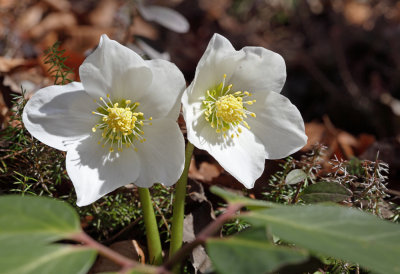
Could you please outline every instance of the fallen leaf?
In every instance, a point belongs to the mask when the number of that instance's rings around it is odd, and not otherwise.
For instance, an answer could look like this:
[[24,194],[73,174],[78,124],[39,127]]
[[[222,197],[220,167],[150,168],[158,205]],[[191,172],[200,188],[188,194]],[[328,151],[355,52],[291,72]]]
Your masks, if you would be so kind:
[[372,10],[369,4],[358,2],[360,1],[351,1],[346,4],[344,8],[344,16],[348,23],[356,25],[362,25],[366,23],[366,21],[370,19],[372,15]]
[[22,65],[26,63],[25,59],[19,58],[9,58],[0,56],[0,72],[6,73],[17,67]]
[[96,26],[105,27],[111,27],[113,24],[114,20],[114,16],[118,8],[117,2],[112,0],[102,0],[100,1],[99,1],[95,9],[90,13],[88,17],[91,24]]
[[141,18],[140,17],[136,17],[133,19],[133,23],[130,28],[130,32],[134,35],[142,36],[148,38],[152,40],[156,40],[158,38],[159,34],[155,27],[151,24],[145,21]]
[[18,19],[16,25],[17,23],[17,28],[23,31],[28,31],[34,27],[35,25],[39,24],[42,18],[45,11],[45,8],[39,3],[27,9]]
[[[125,241],[115,242],[108,247],[111,249],[133,260],[138,261],[145,258],[140,258],[144,254],[142,249],[135,240],[127,240]],[[107,258],[100,255],[91,269],[90,273],[110,272],[114,271],[118,271],[122,268],[119,265]]]
[[16,0],[0,0],[0,8],[3,9],[9,9],[15,7],[18,3],[20,1]]
[[356,146],[357,148],[358,143],[357,139],[352,135],[346,132],[342,131],[339,134],[338,132],[337,139],[338,143],[346,159],[349,159],[355,156],[354,149]]
[[70,2],[66,0],[56,0],[58,1],[50,0],[41,0],[44,2],[54,9],[60,11],[66,11],[70,10],[71,6]]
[[53,12],[48,15],[37,25],[31,29],[30,34],[32,38],[36,38],[36,39],[44,35],[48,32],[53,30],[57,30],[66,29],[71,27],[77,24],[77,21],[73,13],[65,12]]
[[221,172],[219,168],[215,165],[204,161],[200,163],[199,169],[196,167],[194,158],[193,160],[192,158],[191,163],[189,169],[189,178],[199,180],[205,182],[210,182],[215,178],[219,177],[219,176]]

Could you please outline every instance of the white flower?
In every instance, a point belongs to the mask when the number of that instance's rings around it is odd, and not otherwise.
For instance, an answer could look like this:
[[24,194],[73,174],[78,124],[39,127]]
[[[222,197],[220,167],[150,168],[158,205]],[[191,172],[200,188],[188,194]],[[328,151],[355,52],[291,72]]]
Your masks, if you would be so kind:
[[247,188],[253,188],[256,179],[260,177],[264,169],[265,159],[275,159],[285,157],[295,152],[305,145],[307,140],[301,115],[296,107],[285,97],[279,94],[284,84],[286,77],[286,68],[284,60],[280,55],[261,47],[246,47],[239,51],[235,50],[228,40],[221,35],[215,34],[198,64],[193,82],[185,91],[182,98],[184,117],[186,121],[188,139],[194,146],[207,151],[230,173]]
[[41,89],[28,101],[23,113],[23,122],[28,131],[43,143],[60,150],[67,151],[66,162],[66,169],[74,185],[77,195],[77,205],[82,206],[87,205],[119,187],[133,182],[140,187],[149,187],[157,182],[170,186],[175,183],[183,171],[184,159],[184,140],[176,120],[178,116],[180,107],[179,99],[185,87],[185,80],[179,69],[169,61],[157,60],[145,61],[131,50],[103,35],[97,48],[84,62],[79,70],[82,83],[74,82],[64,86],[52,86]]

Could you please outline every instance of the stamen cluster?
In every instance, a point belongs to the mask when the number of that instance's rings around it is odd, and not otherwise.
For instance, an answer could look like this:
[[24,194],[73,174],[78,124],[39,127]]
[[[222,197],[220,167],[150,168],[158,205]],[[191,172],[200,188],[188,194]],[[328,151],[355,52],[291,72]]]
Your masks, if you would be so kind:
[[134,111],[140,106],[139,102],[132,103],[132,100],[122,100],[118,102],[112,102],[108,93],[107,95],[107,99],[100,97],[100,104],[95,99],[95,101],[99,106],[96,111],[93,111],[92,114],[101,116],[99,123],[94,126],[91,131],[95,132],[99,129],[102,130],[101,139],[98,143],[105,147],[106,143],[110,145],[110,152],[114,152],[114,145],[117,146],[118,151],[122,151],[123,145],[130,149],[131,145],[136,152],[138,150],[134,144],[135,140],[142,142],[147,141],[143,136],[144,132],[142,129],[144,125],[151,125],[152,116],[146,121],[143,113]]
[[215,128],[217,133],[222,133],[225,138],[227,137],[226,131],[233,130],[230,136],[233,138],[236,134],[237,138],[242,131],[239,125],[241,124],[250,130],[250,127],[244,119],[249,116],[256,117],[255,113],[248,110],[246,105],[251,105],[257,101],[255,100],[243,100],[252,95],[247,91],[232,91],[233,85],[231,84],[227,86],[225,82],[226,74],[224,74],[223,80],[221,83],[211,90],[207,90],[206,94],[206,98],[203,103],[205,119],[209,122],[212,128]]

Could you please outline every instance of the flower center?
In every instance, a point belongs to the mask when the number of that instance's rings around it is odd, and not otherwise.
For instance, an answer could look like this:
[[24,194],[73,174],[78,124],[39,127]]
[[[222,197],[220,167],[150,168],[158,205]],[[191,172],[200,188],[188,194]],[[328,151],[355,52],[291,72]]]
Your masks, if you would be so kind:
[[131,108],[127,107],[124,108],[118,107],[118,103],[115,103],[112,108],[107,108],[108,115],[102,119],[114,133],[120,132],[124,135],[130,134],[135,127],[135,123],[138,119],[139,113],[131,111]]
[[241,97],[235,97],[234,95],[230,94],[229,95],[225,95],[221,97],[215,102],[216,108],[216,116],[222,119],[224,122],[229,123],[235,123],[239,122],[243,120],[244,111],[242,99]]
[[112,102],[108,93],[106,100],[100,97],[100,103],[95,100],[95,101],[99,106],[96,111],[92,111],[92,114],[100,116],[99,122],[92,129],[93,133],[97,131],[97,129],[102,130],[101,139],[97,142],[104,147],[108,144],[110,146],[109,151],[113,153],[115,145],[120,152],[124,147],[128,148],[132,147],[137,152],[137,148],[135,145],[136,140],[143,142],[147,140],[143,136],[144,132],[142,129],[144,125],[151,125],[152,116],[147,121],[142,112],[137,112],[137,108],[140,106],[139,102],[132,103],[131,100],[121,100],[117,102]]
[[212,128],[216,128],[217,134],[222,132],[225,139],[227,136],[226,132],[230,130],[234,131],[229,135],[232,139],[236,134],[237,138],[242,131],[239,125],[242,125],[249,129],[251,129],[245,119],[249,116],[256,118],[256,114],[247,109],[246,105],[251,105],[257,101],[255,100],[246,100],[246,98],[251,96],[252,94],[246,91],[232,91],[233,84],[226,86],[225,82],[226,74],[224,74],[223,81],[211,90],[207,90],[206,94],[206,98],[203,102],[203,105],[205,118],[210,124]]

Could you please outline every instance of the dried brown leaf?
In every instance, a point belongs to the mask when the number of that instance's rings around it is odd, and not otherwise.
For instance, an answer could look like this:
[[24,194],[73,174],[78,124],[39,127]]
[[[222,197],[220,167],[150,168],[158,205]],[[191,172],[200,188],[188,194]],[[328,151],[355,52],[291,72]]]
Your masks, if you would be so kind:
[[89,20],[93,25],[103,27],[109,27],[113,26],[114,16],[118,8],[117,2],[112,0],[101,0],[97,5],[95,9],[89,14]]
[[48,15],[37,25],[33,28],[31,29],[30,34],[33,38],[38,38],[43,36],[47,33],[53,30],[57,30],[66,29],[71,27],[77,24],[77,21],[74,14],[73,13],[65,12],[53,12]]
[[0,72],[6,73],[17,67],[25,64],[25,59],[19,58],[8,58],[0,56]]

